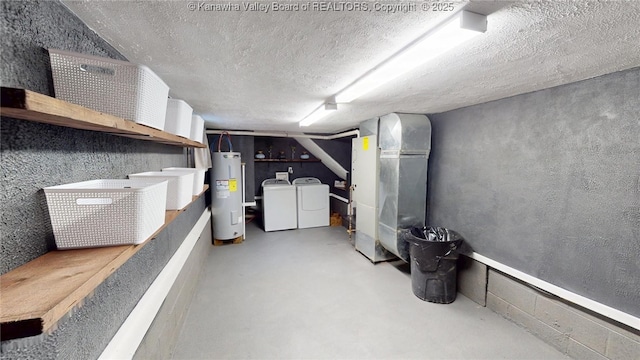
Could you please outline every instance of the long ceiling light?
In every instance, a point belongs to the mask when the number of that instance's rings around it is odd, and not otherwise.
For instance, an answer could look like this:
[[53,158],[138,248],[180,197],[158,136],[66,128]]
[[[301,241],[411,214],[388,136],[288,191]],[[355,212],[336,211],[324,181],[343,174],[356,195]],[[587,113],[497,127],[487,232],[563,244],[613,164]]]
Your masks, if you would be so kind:
[[486,16],[466,11],[460,11],[450,19],[430,31],[390,58],[381,63],[336,95],[335,99],[337,103],[347,103],[424,63],[429,60],[486,31],[487,25]]
[[328,102],[323,104],[306,117],[301,121],[300,120],[299,126],[308,126],[317,121],[327,116],[333,111],[337,110],[337,104]]

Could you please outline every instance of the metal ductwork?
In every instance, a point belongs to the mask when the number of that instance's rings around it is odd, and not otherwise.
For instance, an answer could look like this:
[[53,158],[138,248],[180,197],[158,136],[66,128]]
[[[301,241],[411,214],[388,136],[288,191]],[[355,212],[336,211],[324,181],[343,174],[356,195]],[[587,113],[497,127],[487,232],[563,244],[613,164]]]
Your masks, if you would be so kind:
[[312,140],[313,139],[308,138],[298,137],[297,136],[293,138],[308,151],[317,158],[321,160],[322,163],[341,179],[346,180],[348,171],[345,169],[334,159]]
[[[355,185],[354,198],[357,204],[355,248],[374,262],[387,260],[396,256],[408,262],[410,245],[400,238],[400,230],[414,226],[424,227],[426,210],[427,172],[428,159],[431,146],[431,125],[429,119],[423,115],[393,113],[362,123],[360,129],[362,138],[354,140],[353,180]],[[370,145],[376,146],[373,150]]]

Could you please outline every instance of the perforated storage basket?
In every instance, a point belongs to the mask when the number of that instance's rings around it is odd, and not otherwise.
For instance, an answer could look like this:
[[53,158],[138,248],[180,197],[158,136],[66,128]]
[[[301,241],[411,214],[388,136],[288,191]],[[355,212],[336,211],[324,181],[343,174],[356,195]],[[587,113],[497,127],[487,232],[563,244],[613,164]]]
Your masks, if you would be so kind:
[[49,49],[50,58],[56,98],[152,127],[160,130],[164,129],[167,102],[169,87],[154,73],[147,67],[124,61],[52,49]]
[[192,119],[192,108],[185,101],[176,99],[168,99],[167,106],[165,124],[165,131],[182,137],[189,138],[191,133]]
[[194,173],[190,171],[176,172],[166,172],[154,171],[127,175],[132,179],[144,180],[146,179],[167,180],[166,210],[179,210],[185,207],[193,200],[192,195]]
[[66,249],[136,244],[142,243],[163,225],[165,220],[165,206],[167,190],[167,181],[112,180],[101,179],[44,188],[57,249]]
[[204,180],[207,169],[201,168],[191,168],[173,167],[168,168],[161,169],[164,172],[168,171],[187,172],[194,172],[192,196],[198,196],[204,189]]
[[201,143],[203,142],[204,128],[204,120],[201,116],[197,115],[193,115],[192,118],[191,130],[190,139],[198,142]]

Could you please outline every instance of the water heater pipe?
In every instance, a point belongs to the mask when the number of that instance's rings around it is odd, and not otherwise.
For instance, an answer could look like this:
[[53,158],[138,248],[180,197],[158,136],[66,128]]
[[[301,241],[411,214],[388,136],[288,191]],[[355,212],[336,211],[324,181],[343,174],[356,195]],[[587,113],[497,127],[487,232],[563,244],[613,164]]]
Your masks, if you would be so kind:
[[360,137],[360,131],[356,129],[336,134],[330,135],[315,135],[300,133],[276,132],[265,132],[255,131],[235,130],[228,131],[220,130],[206,130],[206,134],[221,134],[224,132],[233,135],[259,136],[270,137],[305,138],[325,140],[331,140],[351,136]]
[[332,135],[312,135],[301,133],[273,132],[248,131],[242,130],[229,131],[221,130],[206,130],[206,134],[222,134],[254,136],[277,137],[282,137],[293,138],[297,141],[307,150],[311,153],[340,178],[346,181],[348,171],[345,169],[328,154],[314,142],[310,139],[331,140],[351,136],[360,137],[360,131],[356,129],[354,130],[348,131]]
[[241,163],[242,191],[242,196],[241,194],[242,202],[242,212],[243,232],[242,237],[243,235],[243,240],[246,240],[246,206],[245,179],[245,163]]

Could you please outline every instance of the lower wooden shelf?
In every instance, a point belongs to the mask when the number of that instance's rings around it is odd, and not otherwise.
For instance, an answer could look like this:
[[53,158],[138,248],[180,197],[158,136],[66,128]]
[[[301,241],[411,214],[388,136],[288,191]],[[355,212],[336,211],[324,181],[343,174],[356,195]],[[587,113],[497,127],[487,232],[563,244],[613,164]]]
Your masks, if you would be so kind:
[[[164,225],[142,244],[85,249],[52,251],[1,276],[0,277],[0,304],[1,314],[0,337],[4,340],[27,337],[42,334],[55,327],[59,320],[87,297],[114,272],[173,221],[185,210],[167,210]],[[209,185],[205,185],[203,192],[193,198],[193,202],[204,195]]]

